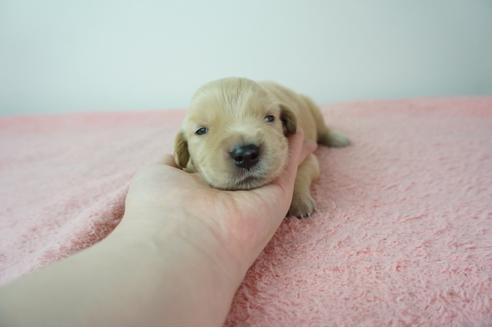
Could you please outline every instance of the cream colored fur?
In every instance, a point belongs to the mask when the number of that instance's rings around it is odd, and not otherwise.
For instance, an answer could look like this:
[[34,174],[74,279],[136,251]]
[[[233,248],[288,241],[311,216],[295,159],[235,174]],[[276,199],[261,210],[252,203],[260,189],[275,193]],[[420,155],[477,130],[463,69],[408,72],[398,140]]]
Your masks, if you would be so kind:
[[[191,105],[175,143],[175,158],[177,165],[190,172],[198,172],[212,187],[231,190],[255,188],[270,182],[280,174],[286,163],[288,156],[287,136],[294,133],[299,126],[304,130],[305,138],[325,145],[339,147],[349,145],[348,139],[341,135],[330,131],[326,126],[318,107],[308,98],[273,82],[257,82],[243,78],[227,78],[207,83],[196,92],[192,100]],[[310,155],[299,167],[293,199],[289,214],[299,217],[309,216],[316,208],[310,193],[310,185],[319,175],[319,165],[315,155]],[[260,147],[260,159],[257,165],[249,170],[238,169],[231,160],[230,153],[235,146],[243,144],[254,144]],[[274,115],[274,121],[269,123],[266,119],[267,115]],[[196,133],[201,128],[208,129],[201,136]]]

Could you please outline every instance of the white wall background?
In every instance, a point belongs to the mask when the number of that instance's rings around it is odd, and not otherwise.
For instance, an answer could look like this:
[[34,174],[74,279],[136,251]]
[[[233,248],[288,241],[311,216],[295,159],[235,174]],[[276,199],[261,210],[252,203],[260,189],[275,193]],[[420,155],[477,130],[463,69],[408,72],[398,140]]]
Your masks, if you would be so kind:
[[160,1],[138,0],[0,0],[0,114],[83,111],[114,111],[185,107],[195,89],[206,81],[226,76],[245,76],[257,79],[273,79],[305,93],[321,103],[370,98],[404,98],[420,96],[475,95],[492,94],[492,0],[409,0],[327,1],[311,0],[178,0]]

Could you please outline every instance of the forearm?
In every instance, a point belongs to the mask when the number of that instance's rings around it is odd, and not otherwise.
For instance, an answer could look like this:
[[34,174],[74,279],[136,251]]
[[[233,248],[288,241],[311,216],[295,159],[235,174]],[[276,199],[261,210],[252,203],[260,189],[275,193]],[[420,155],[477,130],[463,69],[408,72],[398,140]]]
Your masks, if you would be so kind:
[[[157,235],[153,226],[145,226],[146,221],[124,221],[110,236],[98,244],[69,258],[21,278],[0,290],[0,323],[10,325],[153,325],[181,324],[220,325],[226,316],[234,293],[243,277],[231,275],[230,268],[211,254],[207,255],[196,249],[200,246],[185,240],[187,235],[196,236],[192,226],[179,224],[171,223]],[[201,246],[213,252],[215,246],[210,244]]]

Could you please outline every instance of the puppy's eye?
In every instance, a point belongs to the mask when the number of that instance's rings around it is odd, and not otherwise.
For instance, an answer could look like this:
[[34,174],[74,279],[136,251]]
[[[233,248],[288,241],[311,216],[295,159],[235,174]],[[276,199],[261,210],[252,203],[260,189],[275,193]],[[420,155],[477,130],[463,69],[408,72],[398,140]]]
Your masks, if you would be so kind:
[[198,135],[203,135],[207,133],[208,132],[208,128],[204,127],[201,127],[195,131],[195,134]]
[[265,121],[269,123],[274,122],[275,120],[275,116],[271,115],[266,115],[264,118]]

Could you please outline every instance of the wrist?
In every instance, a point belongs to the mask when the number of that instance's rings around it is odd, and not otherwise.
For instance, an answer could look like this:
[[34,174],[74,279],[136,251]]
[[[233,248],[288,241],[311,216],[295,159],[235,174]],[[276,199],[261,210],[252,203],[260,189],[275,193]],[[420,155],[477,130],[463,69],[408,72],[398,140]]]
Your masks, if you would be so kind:
[[119,252],[128,252],[138,254],[145,257],[145,261],[140,260],[139,263],[149,263],[149,267],[143,269],[156,273],[163,289],[162,293],[168,299],[173,300],[168,309],[174,316],[184,320],[175,323],[190,325],[197,324],[221,325],[229,310],[232,299],[244,276],[244,275],[223,252],[223,247],[210,236],[204,227],[197,224],[189,224],[192,219],[188,216],[179,218],[174,216],[164,223],[136,218],[124,217],[120,225],[114,231],[112,244],[122,248]]
[[154,249],[157,254],[166,254],[174,250],[177,260],[195,261],[213,274],[221,277],[234,285],[239,286],[249,266],[244,259],[239,257],[227,235],[226,231],[221,231],[214,221],[207,218],[197,216],[194,212],[183,209],[172,211],[167,210],[147,211],[143,213],[130,212],[125,214],[122,220],[112,234],[116,237],[122,239],[127,243],[133,243],[137,241],[144,244],[143,247]]

